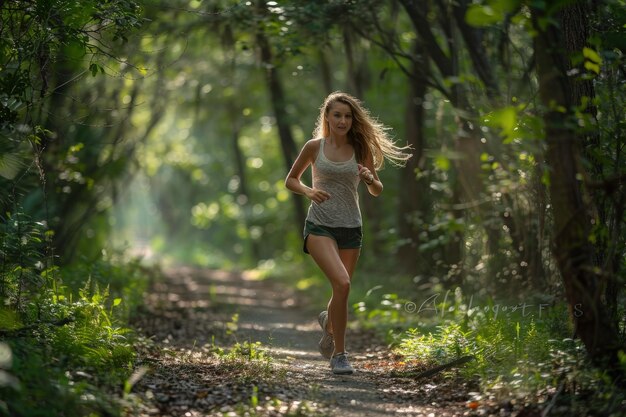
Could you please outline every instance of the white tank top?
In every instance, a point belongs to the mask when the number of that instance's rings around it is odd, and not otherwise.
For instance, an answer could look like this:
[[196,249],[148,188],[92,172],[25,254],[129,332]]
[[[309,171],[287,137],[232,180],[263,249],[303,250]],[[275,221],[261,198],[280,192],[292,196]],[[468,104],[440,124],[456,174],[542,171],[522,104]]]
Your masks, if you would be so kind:
[[308,211],[307,220],[319,225],[331,227],[360,227],[362,222],[357,190],[360,179],[354,152],[350,160],[342,162],[335,162],[328,159],[324,153],[324,147],[325,139],[321,139],[318,154],[312,168],[313,187],[326,191],[330,194],[330,198],[319,205],[312,201]]

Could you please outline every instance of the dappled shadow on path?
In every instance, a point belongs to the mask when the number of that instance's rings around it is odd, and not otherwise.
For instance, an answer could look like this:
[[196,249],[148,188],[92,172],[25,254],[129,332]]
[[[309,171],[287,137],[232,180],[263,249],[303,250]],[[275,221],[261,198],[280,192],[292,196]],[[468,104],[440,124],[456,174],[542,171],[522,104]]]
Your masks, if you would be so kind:
[[[256,405],[256,415],[321,415],[362,416],[427,415],[435,410],[437,416],[461,415],[458,408],[433,407],[416,398],[391,395],[384,376],[368,365],[374,355],[363,355],[364,351],[379,352],[387,350],[371,338],[353,357],[353,364],[358,371],[352,376],[336,376],[331,373],[328,363],[317,351],[317,343],[321,334],[315,314],[311,314],[296,293],[273,281],[256,279],[250,274],[180,267],[166,271],[164,280],[157,282],[146,296],[145,306],[135,320],[134,327],[155,342],[155,348],[145,350],[142,360],[151,370],[136,386],[134,391],[151,405],[141,412],[146,415],[170,415],[174,416],[217,415],[237,410],[237,404]],[[260,341],[262,349],[272,360],[243,363],[215,355],[220,349]]]

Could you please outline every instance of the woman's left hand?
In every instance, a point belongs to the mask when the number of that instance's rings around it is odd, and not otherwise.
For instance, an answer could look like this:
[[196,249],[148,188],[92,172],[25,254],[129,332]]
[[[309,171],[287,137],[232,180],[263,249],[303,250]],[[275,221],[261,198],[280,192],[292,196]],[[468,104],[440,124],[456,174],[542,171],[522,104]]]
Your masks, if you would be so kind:
[[374,177],[370,170],[366,167],[364,165],[358,164],[357,163],[358,171],[358,176],[365,182],[369,184],[370,184],[374,181]]

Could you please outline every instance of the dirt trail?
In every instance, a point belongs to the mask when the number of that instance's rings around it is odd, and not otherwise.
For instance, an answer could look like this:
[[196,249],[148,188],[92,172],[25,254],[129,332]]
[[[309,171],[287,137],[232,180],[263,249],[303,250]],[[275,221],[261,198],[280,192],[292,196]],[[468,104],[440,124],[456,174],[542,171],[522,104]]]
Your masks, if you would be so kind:
[[[137,414],[167,416],[239,415],[244,412],[232,407],[238,402],[249,404],[253,395],[258,397],[257,415],[404,416],[468,416],[463,394],[442,404],[432,398],[433,385],[389,377],[381,363],[388,353],[372,339],[359,346],[359,351],[352,351],[351,360],[357,372],[350,376],[336,376],[331,373],[328,363],[316,350],[320,332],[315,313],[306,308],[294,293],[271,281],[258,281],[245,274],[180,267],[167,271],[165,280],[156,284],[153,290],[146,298],[146,307],[134,326],[154,340],[159,349],[145,354],[144,363],[152,368],[133,390],[149,405]],[[271,348],[272,370],[264,379],[251,374],[246,384],[234,382],[228,369],[216,362],[210,351],[220,344],[219,336],[229,332],[236,341],[258,341]],[[232,320],[235,313],[239,319]]]

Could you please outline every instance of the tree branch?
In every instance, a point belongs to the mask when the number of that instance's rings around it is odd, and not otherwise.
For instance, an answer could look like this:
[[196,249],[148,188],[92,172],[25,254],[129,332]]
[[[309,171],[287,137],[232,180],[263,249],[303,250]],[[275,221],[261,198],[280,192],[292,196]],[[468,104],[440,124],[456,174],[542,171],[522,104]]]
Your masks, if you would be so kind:
[[475,359],[475,356],[471,355],[467,355],[449,362],[429,369],[425,371],[419,372],[410,372],[402,375],[408,377],[413,377],[414,379],[418,379],[430,377],[435,375],[445,370],[463,365]]

